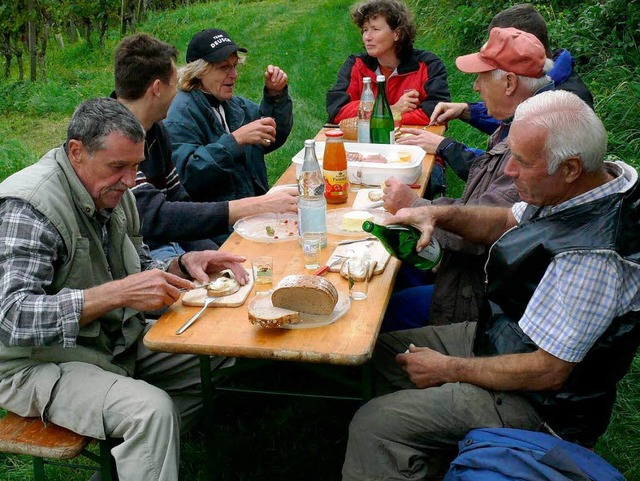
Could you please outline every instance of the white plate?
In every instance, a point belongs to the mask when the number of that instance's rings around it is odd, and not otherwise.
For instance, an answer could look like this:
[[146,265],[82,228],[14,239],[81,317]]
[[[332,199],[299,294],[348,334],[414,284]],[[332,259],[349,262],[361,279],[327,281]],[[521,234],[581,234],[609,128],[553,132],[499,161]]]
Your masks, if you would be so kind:
[[[243,218],[237,221],[234,225],[234,231],[245,238],[253,241],[269,243],[276,242],[292,241],[298,239],[298,218],[296,214],[290,213],[275,214],[275,213],[255,215]],[[267,227],[271,228],[274,232],[272,237],[267,232]]]
[[[361,230],[359,231],[350,231],[342,228],[342,220],[344,215],[349,212],[360,209],[344,208],[337,209],[327,210],[327,231],[332,234],[347,236],[363,237],[368,234]],[[391,215],[391,214],[381,209],[374,209],[369,211],[374,217],[373,221],[378,224]]]
[[[344,293],[341,291],[338,292],[338,301],[332,313],[327,315],[316,315],[304,313],[300,313],[300,323],[281,326],[278,328],[285,329],[302,329],[319,327],[329,325],[333,323],[343,316],[350,309],[350,299],[348,293]],[[272,307],[271,294],[264,293],[255,296],[249,303],[248,308],[249,310],[262,307]]]

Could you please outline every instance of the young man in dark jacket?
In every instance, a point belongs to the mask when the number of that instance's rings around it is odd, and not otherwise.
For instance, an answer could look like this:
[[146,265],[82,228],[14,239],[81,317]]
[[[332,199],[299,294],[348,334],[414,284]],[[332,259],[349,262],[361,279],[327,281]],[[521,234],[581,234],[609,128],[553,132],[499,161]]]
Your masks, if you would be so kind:
[[142,233],[154,258],[161,260],[179,255],[185,251],[215,249],[228,235],[230,226],[241,217],[282,208],[295,211],[296,189],[283,190],[262,196],[230,201],[210,202],[193,202],[181,183],[172,160],[172,144],[168,133],[162,122],[176,93],[177,78],[176,61],[178,52],[174,47],[146,34],[137,34],[122,40],[115,52],[115,91],[112,95],[133,112],[146,129],[145,152],[145,161],[141,163],[133,190],[142,222]]

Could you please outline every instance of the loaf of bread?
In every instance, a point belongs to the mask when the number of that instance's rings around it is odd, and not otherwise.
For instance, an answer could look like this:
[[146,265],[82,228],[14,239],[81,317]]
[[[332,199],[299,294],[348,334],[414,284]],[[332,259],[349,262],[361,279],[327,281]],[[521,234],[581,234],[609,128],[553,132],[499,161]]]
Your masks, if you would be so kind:
[[248,316],[251,323],[266,328],[275,328],[291,324],[298,324],[300,321],[300,316],[299,312],[271,306],[249,308]]
[[308,275],[290,275],[283,278],[278,284],[274,290],[271,297],[272,304],[276,307],[311,314],[326,315],[332,313],[338,301],[338,293],[335,287],[332,283],[321,277]]

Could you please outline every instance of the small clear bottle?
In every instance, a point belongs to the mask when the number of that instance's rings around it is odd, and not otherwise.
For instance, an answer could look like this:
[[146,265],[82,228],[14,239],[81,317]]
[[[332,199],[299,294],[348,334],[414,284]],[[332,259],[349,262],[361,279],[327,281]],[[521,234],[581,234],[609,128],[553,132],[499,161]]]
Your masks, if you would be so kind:
[[371,77],[363,77],[363,85],[358,112],[357,129],[357,141],[360,143],[370,143],[370,120],[374,105],[375,99],[371,85]]
[[321,234],[321,247],[326,246],[327,240],[326,211],[326,200],[324,196],[325,186],[323,175],[317,159],[314,139],[305,140],[304,146],[305,146],[304,158],[298,182],[299,197],[298,198],[298,225],[300,240],[302,235],[307,232],[315,232]]

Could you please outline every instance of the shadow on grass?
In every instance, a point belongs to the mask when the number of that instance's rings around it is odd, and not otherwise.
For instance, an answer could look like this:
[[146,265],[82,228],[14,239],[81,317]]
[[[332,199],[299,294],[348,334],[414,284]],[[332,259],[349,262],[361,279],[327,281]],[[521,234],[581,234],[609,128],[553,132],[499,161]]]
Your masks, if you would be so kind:
[[[202,424],[184,437],[181,461],[181,480],[289,480],[324,481],[339,480],[348,434],[348,425],[359,405],[358,401],[294,397],[278,395],[232,392],[223,392],[216,395],[213,402],[214,418],[210,429]],[[296,391],[307,394],[311,391],[345,395],[352,394],[330,380],[319,377],[298,366],[274,362],[268,367],[233,377],[233,386],[249,386],[253,388],[276,388]]]

